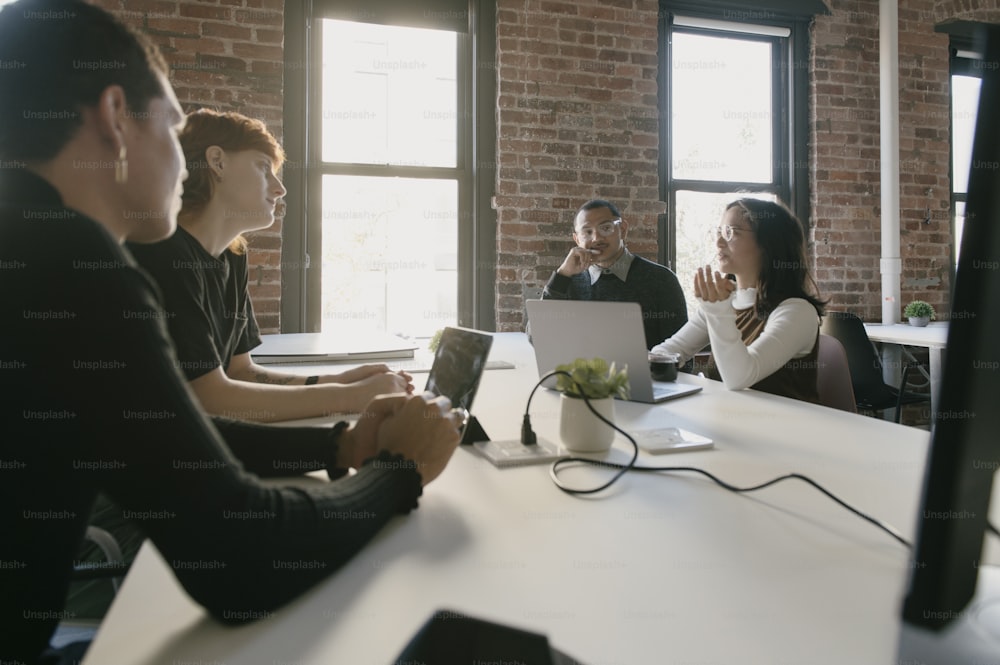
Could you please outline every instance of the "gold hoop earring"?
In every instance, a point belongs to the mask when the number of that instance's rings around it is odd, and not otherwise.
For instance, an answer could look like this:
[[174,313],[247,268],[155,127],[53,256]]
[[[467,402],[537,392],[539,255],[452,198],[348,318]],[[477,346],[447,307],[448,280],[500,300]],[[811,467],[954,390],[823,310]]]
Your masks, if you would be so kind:
[[128,180],[128,169],[127,152],[125,146],[121,146],[117,160],[115,160],[115,182],[118,184],[126,184]]

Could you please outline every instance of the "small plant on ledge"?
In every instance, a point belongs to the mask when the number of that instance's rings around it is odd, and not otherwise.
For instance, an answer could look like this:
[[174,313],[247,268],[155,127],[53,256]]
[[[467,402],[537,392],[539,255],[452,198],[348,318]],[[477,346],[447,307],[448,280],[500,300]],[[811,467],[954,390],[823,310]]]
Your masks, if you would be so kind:
[[923,326],[936,317],[936,313],[933,307],[927,302],[920,300],[914,300],[905,306],[903,314],[909,319],[911,325]]
[[571,397],[581,397],[580,386],[588,399],[602,399],[616,396],[626,400],[629,396],[629,389],[627,367],[617,371],[613,362],[610,366],[603,358],[595,358],[590,360],[579,358],[570,363],[556,366],[556,370],[563,371],[572,375],[573,379],[563,375],[557,375],[557,390]]

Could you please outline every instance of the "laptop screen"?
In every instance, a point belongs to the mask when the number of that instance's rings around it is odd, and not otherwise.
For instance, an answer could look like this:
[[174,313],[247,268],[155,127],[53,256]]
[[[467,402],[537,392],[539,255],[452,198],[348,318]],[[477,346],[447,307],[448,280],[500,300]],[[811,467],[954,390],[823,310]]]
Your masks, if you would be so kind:
[[446,327],[443,332],[428,378],[426,389],[434,394],[449,397],[453,407],[463,407],[470,411],[493,341],[492,335],[462,328]]

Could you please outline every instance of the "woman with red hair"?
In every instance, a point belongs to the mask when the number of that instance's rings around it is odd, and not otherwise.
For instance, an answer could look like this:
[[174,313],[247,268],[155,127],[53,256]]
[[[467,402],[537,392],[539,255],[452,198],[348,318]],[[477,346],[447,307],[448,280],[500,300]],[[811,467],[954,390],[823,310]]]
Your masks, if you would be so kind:
[[241,233],[270,227],[275,218],[275,211],[286,191],[277,175],[284,160],[284,151],[262,122],[234,112],[223,113],[205,109],[190,113],[180,137],[189,175],[185,183],[177,232],[171,238],[153,245],[129,245],[138,262],[155,278],[163,293],[166,322],[178,352],[179,367],[207,412],[240,420],[275,421],[319,416],[339,412],[359,412],[373,396],[384,393],[413,392],[409,374],[392,372],[384,365],[367,365],[341,373],[306,377],[256,365],[249,352],[261,342],[248,290],[247,244]]

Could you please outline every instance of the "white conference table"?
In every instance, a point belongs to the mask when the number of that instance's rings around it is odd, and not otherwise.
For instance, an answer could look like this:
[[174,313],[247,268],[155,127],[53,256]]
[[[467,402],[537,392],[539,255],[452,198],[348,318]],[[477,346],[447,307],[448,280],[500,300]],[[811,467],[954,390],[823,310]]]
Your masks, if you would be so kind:
[[[899,610],[908,566],[908,551],[888,535],[840,507],[804,483],[792,480],[754,494],[735,495],[693,474],[629,474],[603,495],[577,499],[552,485],[547,465],[499,470],[467,448],[461,448],[440,478],[426,488],[417,511],[394,520],[345,567],[292,603],[259,622],[236,628],[222,627],[187,597],[153,546],[145,543],[85,660],[89,665],[213,664],[388,665],[434,610],[446,609],[547,634],[552,644],[588,665],[691,664],[884,664],[895,662]],[[618,423],[634,429],[679,426],[715,439],[714,450],[656,456],[641,454],[640,463],[700,466],[737,485],[752,485],[791,471],[805,473],[854,506],[891,524],[912,540],[928,438],[925,431],[752,391],[728,392],[719,383],[685,375],[681,381],[703,384],[704,392],[660,405],[616,403]],[[516,437],[524,403],[538,373],[524,334],[497,334],[491,358],[514,362],[516,369],[486,371],[474,411],[493,439]],[[538,434],[558,441],[558,396],[540,389],[530,410]],[[586,487],[609,473],[594,468],[567,471],[564,479]],[[625,460],[628,443],[617,439],[611,457]],[[994,542],[984,561],[1000,561]]]
[[947,322],[936,322],[923,327],[913,326],[906,323],[885,324],[877,323],[864,323],[870,341],[883,343],[883,365],[891,375],[894,385],[898,385],[901,378],[901,347],[910,346],[920,346],[928,349],[931,414],[938,413],[938,408],[943,367],[943,355],[947,344],[948,326]]

